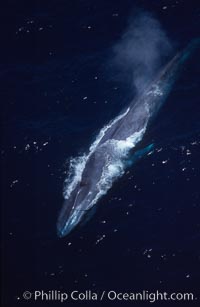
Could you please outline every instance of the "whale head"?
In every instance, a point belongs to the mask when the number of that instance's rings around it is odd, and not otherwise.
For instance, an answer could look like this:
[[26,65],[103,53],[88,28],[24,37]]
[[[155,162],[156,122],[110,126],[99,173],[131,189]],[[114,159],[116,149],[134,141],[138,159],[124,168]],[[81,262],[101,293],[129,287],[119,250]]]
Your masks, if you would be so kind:
[[[81,181],[74,190],[71,194],[69,198],[65,200],[61,211],[58,218],[57,225],[57,233],[59,237],[63,237],[70,233],[79,223],[82,219],[84,215],[86,215],[89,210],[89,205],[91,201],[91,196],[92,192],[90,190],[91,186],[89,181]],[[92,196],[95,197],[95,195]]]

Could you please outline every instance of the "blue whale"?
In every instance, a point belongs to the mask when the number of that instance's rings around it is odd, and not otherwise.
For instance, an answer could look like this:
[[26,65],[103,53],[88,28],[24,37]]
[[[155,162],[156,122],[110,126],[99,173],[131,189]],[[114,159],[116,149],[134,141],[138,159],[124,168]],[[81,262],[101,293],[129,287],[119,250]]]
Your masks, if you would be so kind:
[[[127,166],[128,155],[133,148],[141,141],[151,119],[155,116],[165,100],[178,76],[181,68],[190,55],[193,49],[199,44],[199,40],[194,40],[182,51],[177,53],[165,67],[161,69],[157,76],[146,88],[143,92],[136,97],[124,111],[120,113],[117,117],[102,128],[86,154],[77,158],[71,160],[71,167],[69,171],[69,176],[66,180],[64,192],[65,200],[57,221],[57,231],[59,238],[68,234],[83,220],[87,213],[112,186],[113,182],[118,178],[123,175]],[[143,155],[140,150],[140,156]],[[145,149],[144,154],[148,151]]]

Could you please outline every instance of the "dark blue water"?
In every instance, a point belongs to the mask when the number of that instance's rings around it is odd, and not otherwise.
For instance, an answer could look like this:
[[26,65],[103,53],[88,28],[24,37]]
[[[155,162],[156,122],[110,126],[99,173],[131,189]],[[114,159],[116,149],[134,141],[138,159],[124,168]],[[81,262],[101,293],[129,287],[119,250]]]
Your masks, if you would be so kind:
[[[173,291],[193,291],[198,297],[200,277],[200,208],[199,181],[200,131],[199,78],[200,66],[198,49],[191,57],[162,109],[157,116],[143,139],[144,145],[155,143],[155,152],[143,158],[124,175],[98,204],[95,214],[88,223],[79,227],[66,238],[58,239],[56,232],[56,220],[63,201],[62,191],[67,169],[66,162],[71,157],[85,151],[101,127],[118,113],[130,100],[133,95],[130,85],[111,63],[111,49],[125,29],[130,13],[139,7],[153,12],[171,37],[175,49],[183,46],[193,38],[198,36],[200,8],[192,1],[104,1],[64,1],[9,2],[4,15],[5,25],[3,30],[6,51],[1,50],[1,117],[2,126],[1,139],[2,232],[3,306],[13,307],[23,305],[38,306],[60,306],[59,302],[27,302],[21,297],[24,290],[60,290],[68,292],[72,290],[113,290],[126,292],[147,290]],[[83,306],[102,306],[99,302],[82,302]],[[186,304],[193,307],[193,301]],[[122,301],[121,306],[129,303]],[[117,303],[110,302],[111,307]]]

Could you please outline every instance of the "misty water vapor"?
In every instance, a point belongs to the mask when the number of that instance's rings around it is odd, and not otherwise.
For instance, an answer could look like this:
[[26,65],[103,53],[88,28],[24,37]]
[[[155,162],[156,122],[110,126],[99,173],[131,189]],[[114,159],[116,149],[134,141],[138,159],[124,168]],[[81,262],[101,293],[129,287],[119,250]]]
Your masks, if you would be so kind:
[[123,35],[119,43],[114,46],[114,60],[117,65],[120,66],[120,70],[128,74],[129,78],[131,74],[131,79],[137,93],[140,93],[144,88],[152,79],[158,71],[159,68],[166,58],[172,51],[172,47],[170,42],[159,21],[154,18],[150,13],[144,12],[140,12],[135,16],[130,19],[129,24],[127,29]]

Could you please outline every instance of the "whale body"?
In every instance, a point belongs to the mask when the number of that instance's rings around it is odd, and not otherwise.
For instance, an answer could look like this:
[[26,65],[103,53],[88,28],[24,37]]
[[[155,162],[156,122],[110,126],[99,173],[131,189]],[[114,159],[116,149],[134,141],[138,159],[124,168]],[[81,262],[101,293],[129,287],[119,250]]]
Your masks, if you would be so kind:
[[60,238],[70,233],[83,219],[87,213],[112,186],[113,182],[118,178],[123,175],[127,166],[128,155],[131,149],[135,148],[136,144],[141,141],[151,119],[155,116],[165,100],[177,78],[180,69],[189,56],[197,43],[196,39],[186,47],[182,52],[178,52],[166,66],[161,70],[157,76],[147,87],[142,94],[138,94],[136,98],[131,102],[129,106],[107,125],[101,129],[96,139],[90,147],[88,153],[80,157],[71,160],[71,167],[70,174],[66,181],[64,192],[65,200],[57,221],[57,233]]

